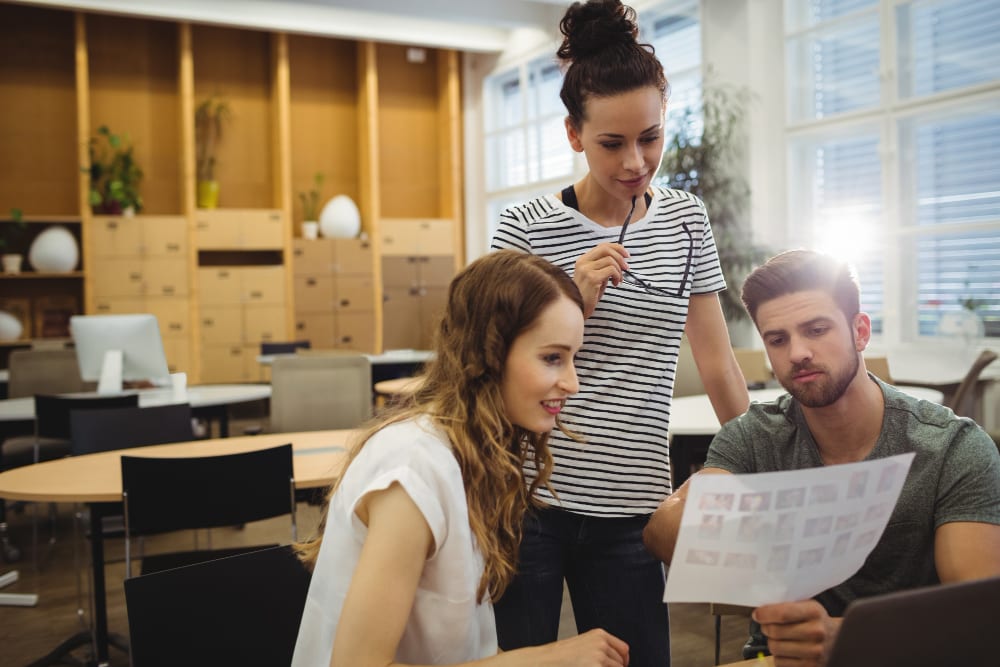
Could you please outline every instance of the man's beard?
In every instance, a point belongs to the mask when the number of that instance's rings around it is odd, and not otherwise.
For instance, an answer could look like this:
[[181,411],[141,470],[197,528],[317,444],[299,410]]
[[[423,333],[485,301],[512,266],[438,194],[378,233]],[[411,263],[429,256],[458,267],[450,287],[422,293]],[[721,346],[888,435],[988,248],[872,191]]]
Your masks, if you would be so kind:
[[[799,403],[810,408],[819,408],[826,407],[834,403],[842,397],[858,372],[860,362],[856,353],[853,357],[853,364],[844,372],[838,375],[829,375],[825,378],[803,385],[794,384],[792,380],[783,386]],[[804,370],[814,370],[810,364],[792,366],[789,378]]]

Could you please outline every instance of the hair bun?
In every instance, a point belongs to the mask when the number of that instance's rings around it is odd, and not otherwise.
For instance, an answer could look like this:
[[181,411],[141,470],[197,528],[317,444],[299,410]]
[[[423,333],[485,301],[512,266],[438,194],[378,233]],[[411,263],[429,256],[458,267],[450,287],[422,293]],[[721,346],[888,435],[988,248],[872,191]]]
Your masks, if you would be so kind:
[[632,8],[624,5],[618,0],[591,0],[585,3],[576,2],[569,8],[560,23],[560,30],[564,37],[563,42],[556,55],[561,59],[575,61],[590,57],[607,49],[622,45],[635,44],[638,33],[636,14]]

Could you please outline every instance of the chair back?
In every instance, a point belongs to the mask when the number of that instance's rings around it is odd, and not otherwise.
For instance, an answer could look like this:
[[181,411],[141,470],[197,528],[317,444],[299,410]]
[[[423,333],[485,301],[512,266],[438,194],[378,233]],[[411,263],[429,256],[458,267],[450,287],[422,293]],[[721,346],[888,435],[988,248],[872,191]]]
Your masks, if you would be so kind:
[[77,455],[141,446],[187,441],[194,438],[191,419],[192,415],[190,404],[172,404],[152,407],[129,407],[83,410],[72,410],[70,415],[71,453]]
[[355,428],[371,417],[373,400],[370,361],[363,354],[336,354],[328,356],[310,355],[301,357],[293,356],[276,358],[272,366],[272,393],[270,401],[270,431],[277,433],[284,432]]
[[82,380],[75,350],[66,348],[60,349],[21,349],[12,351],[9,358],[8,398],[28,397],[38,394],[52,394],[82,392],[88,390],[88,384]]
[[681,339],[675,373],[673,396],[678,397],[702,394],[706,393],[687,338],[686,336]]
[[974,389],[983,370],[997,359],[998,354],[991,350],[984,350],[978,355],[951,398],[947,402],[947,406],[953,410],[956,415],[973,418],[975,411],[974,407],[968,407],[969,400],[974,394]]
[[39,395],[34,396],[36,431],[36,436],[40,438],[55,438],[71,440],[71,412],[77,411],[134,407],[138,407],[138,395],[134,393],[110,396],[81,396],[77,397],[63,396]]
[[204,457],[162,458],[121,456],[121,465],[126,537],[187,529],[210,528],[244,523],[294,513],[294,482],[291,444],[248,452]]
[[311,349],[311,342],[308,340],[296,340],[298,341],[280,342],[261,342],[261,346],[260,351],[261,355],[287,354],[296,352],[299,349]]
[[888,358],[885,356],[869,356],[865,355],[864,360],[866,368],[873,375],[884,382],[890,384],[894,383],[890,372]]
[[271,548],[127,579],[124,584],[130,639],[130,654],[133,667],[153,667],[239,665],[269,667],[291,663],[311,576],[288,546]]
[[762,386],[773,379],[773,374],[769,366],[765,351],[760,349],[746,348],[733,348],[733,352],[737,362],[740,367],[747,385]]

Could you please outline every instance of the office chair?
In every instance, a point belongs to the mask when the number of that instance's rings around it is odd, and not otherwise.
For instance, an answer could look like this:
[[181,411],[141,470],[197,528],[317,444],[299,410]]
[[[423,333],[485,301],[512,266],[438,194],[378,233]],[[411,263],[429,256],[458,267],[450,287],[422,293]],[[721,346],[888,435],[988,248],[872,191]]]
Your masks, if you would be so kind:
[[946,402],[946,406],[952,409],[956,415],[974,418],[976,412],[975,407],[968,404],[975,393],[975,387],[983,370],[998,358],[998,354],[991,350],[983,350],[974,361],[952,396]]
[[372,416],[371,362],[363,354],[345,354],[315,355],[276,358],[272,367],[272,391],[270,407],[270,431],[275,433],[301,431],[355,428]]
[[762,388],[773,379],[773,374],[769,366],[765,351],[760,349],[746,348],[733,348],[733,353],[742,372],[748,388]]
[[[295,495],[291,444],[244,453],[215,456],[180,458],[121,457],[122,483],[125,524],[126,578],[132,577],[132,559],[131,538],[138,536],[182,530],[231,526],[288,514],[291,518],[291,542],[296,540]],[[247,547],[228,549],[206,549],[146,556],[142,560],[142,575],[244,552]]]
[[[8,398],[22,398],[40,394],[55,394],[85,391],[89,386],[81,378],[75,351],[71,349],[22,349],[12,351],[9,358]],[[0,445],[0,470],[13,468],[33,461],[17,462],[15,452],[24,450],[33,445],[35,436],[35,434],[9,438]],[[7,562],[20,560],[20,550],[9,541],[5,501],[0,498],[0,553]],[[10,459],[5,459],[4,452],[10,448]]]
[[[74,456],[125,448],[191,440],[193,436],[191,420],[191,408],[189,404],[176,404],[143,408],[134,403],[123,407],[105,407],[94,409],[73,409],[69,413],[71,452]],[[63,642],[44,659],[45,664],[58,664],[75,649],[91,644],[90,630],[85,619],[82,565],[79,547],[74,545],[74,560],[77,573],[77,615],[83,629]],[[99,528],[103,537],[124,537],[123,509],[120,504],[107,510]],[[112,632],[109,636],[110,643],[126,653],[130,650],[127,639]],[[84,513],[78,509],[75,513],[75,526],[79,529],[85,521]],[[78,529],[77,542],[81,542]]]
[[129,579],[124,584],[130,636],[132,667],[213,667],[226,664],[267,667],[290,664],[307,595],[311,576],[289,547],[271,548]]
[[876,377],[886,383],[890,384],[894,384],[889,367],[888,358],[885,356],[864,356],[865,365],[867,370]]
[[311,342],[308,340],[297,340],[299,341],[279,342],[261,342],[260,355],[266,355],[285,354],[294,353],[300,349],[311,349]]

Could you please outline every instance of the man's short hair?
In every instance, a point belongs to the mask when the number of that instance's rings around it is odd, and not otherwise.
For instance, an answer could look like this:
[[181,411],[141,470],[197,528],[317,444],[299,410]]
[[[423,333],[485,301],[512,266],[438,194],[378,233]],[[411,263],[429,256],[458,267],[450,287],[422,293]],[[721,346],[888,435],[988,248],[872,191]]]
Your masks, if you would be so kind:
[[807,290],[823,290],[830,294],[843,312],[849,323],[860,311],[860,292],[856,276],[849,265],[828,255],[808,250],[791,250],[776,255],[752,272],[745,280],[741,295],[744,306],[755,323],[758,308],[762,303],[784,295]]

